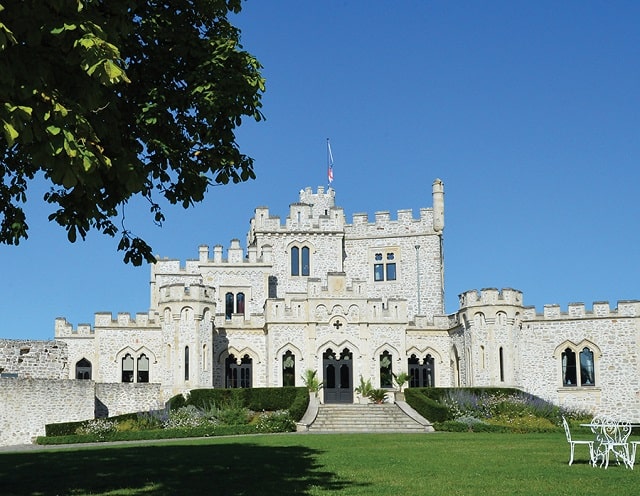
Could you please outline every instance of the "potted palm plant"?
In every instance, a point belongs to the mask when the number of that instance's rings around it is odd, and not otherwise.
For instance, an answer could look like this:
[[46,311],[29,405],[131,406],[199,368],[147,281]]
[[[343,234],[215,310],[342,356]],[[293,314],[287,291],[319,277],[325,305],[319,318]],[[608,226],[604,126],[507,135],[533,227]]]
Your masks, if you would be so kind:
[[302,377],[303,382],[311,394],[317,397],[317,394],[322,387],[323,383],[318,379],[316,370],[306,369]]
[[360,403],[369,403],[370,398],[370,394],[373,389],[370,379],[365,380],[361,375],[360,377],[360,384],[354,390],[358,395]]
[[385,389],[372,389],[369,394],[368,396],[371,401],[376,404],[381,404],[385,402],[386,400],[387,390]]
[[404,396],[403,389],[404,385],[408,382],[410,378],[409,374],[405,372],[402,372],[398,374],[393,376],[398,389],[395,393],[395,397],[396,401],[404,401]]

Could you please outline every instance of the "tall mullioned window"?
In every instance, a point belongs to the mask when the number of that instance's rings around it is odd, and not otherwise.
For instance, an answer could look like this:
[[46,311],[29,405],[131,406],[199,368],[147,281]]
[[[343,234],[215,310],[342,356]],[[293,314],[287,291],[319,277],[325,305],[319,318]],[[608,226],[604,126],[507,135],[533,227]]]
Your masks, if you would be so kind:
[[589,387],[595,385],[595,373],[594,352],[586,346],[579,350],[568,347],[561,353],[562,369],[562,382],[564,387]]
[[148,355],[144,353],[137,355],[133,355],[130,353],[126,353],[121,360],[121,382],[138,383],[148,383],[150,380],[150,361]]
[[297,247],[299,246],[293,246],[290,251],[291,271],[291,276],[310,276],[310,250],[308,246]]
[[376,252],[374,255],[374,281],[395,281],[397,277],[396,268],[396,254],[392,251],[386,251],[384,252]]
[[232,314],[240,314],[244,315],[245,311],[245,295],[242,291],[235,294],[231,292],[227,292],[225,295],[225,320],[231,320]]

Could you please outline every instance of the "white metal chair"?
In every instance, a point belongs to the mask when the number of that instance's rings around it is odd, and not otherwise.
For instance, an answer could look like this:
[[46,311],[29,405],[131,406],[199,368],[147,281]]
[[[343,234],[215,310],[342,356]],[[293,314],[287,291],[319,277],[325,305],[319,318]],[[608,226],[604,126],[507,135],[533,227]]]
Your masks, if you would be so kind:
[[640,441],[631,441],[629,443],[631,451],[630,453],[628,466],[633,470],[633,469],[635,462],[637,448],[640,443]]
[[575,445],[585,445],[589,447],[590,463],[593,464],[594,462],[594,441],[586,440],[576,440],[572,439],[569,425],[565,417],[563,415],[562,419],[567,441],[570,445],[570,456],[569,465],[572,465],[574,459]]
[[593,462],[594,466],[600,460],[600,465],[607,469],[612,452],[618,464],[622,461],[626,467],[633,468],[632,458],[629,451],[628,438],[631,432],[631,427],[629,423],[600,417],[592,420],[592,430],[596,436],[596,445],[594,449],[594,455]]

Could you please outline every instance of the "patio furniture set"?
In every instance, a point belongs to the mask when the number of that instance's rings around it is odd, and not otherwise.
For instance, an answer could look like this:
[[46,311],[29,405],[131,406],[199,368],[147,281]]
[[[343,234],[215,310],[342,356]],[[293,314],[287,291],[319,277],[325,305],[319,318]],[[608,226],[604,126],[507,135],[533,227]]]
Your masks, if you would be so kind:
[[568,421],[563,416],[563,423],[567,440],[570,445],[570,455],[569,466],[574,462],[575,445],[584,445],[589,448],[590,460],[590,465],[607,468],[611,459],[615,460],[618,464],[623,463],[625,467],[633,469],[635,463],[636,453],[640,440],[628,441],[633,427],[640,427],[640,425],[632,424],[628,422],[611,419],[603,416],[595,416],[590,423],[579,425],[589,427],[594,435],[594,440],[577,440],[572,438]]

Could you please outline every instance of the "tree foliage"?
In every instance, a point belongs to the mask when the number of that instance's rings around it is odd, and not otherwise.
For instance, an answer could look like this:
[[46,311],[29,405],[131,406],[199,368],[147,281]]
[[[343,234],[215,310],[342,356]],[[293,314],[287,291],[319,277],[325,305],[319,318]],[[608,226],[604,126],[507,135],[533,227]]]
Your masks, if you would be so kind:
[[51,185],[43,199],[53,207],[49,218],[64,228],[71,243],[94,229],[111,236],[120,236],[118,249],[124,251],[124,261],[137,265],[154,259],[147,243],[116,222],[130,199],[138,194],[148,200],[152,220],[160,224],[165,218],[159,203],[163,199],[186,208],[202,200],[209,186],[254,179],[253,160],[240,152],[234,133],[244,117],[259,120],[264,83],[259,62],[240,45],[240,32],[227,18],[241,11],[241,0],[24,0],[16,1],[0,0],[0,243],[15,244],[28,237],[28,225],[24,209],[28,184],[39,174]]

